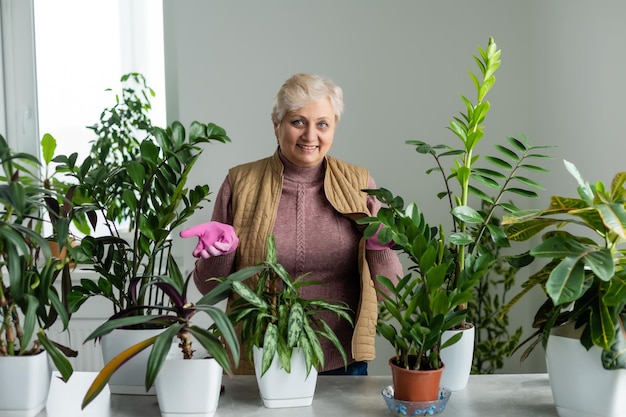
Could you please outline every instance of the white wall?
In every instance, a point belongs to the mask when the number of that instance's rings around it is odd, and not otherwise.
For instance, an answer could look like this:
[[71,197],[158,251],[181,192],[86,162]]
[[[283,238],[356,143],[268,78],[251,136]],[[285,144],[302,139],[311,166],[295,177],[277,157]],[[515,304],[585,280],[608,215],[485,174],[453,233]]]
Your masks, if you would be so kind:
[[[492,104],[480,153],[491,152],[493,144],[523,132],[535,144],[558,145],[550,176],[539,178],[548,188],[543,199],[533,204],[544,207],[550,194],[575,192],[575,184],[564,171],[562,157],[576,163],[589,180],[609,180],[614,171],[626,168],[622,162],[625,146],[621,135],[623,125],[626,55],[624,47],[626,4],[617,0],[591,3],[580,0],[505,2],[494,0],[421,1],[399,0],[393,2],[353,0],[333,1],[275,0],[267,3],[250,0],[181,0],[164,2],[166,77],[169,120],[214,122],[226,128],[234,143],[210,145],[194,173],[196,183],[208,183],[215,193],[230,166],[271,155],[275,146],[269,114],[273,95],[286,78],[296,72],[315,72],[333,79],[344,88],[346,109],[336,135],[332,155],[368,167],[378,184],[419,203],[431,223],[448,222],[444,208],[434,195],[442,189],[440,179],[423,173],[433,162],[415,152],[403,141],[411,139],[454,144],[454,138],[446,128],[450,119],[463,109],[459,94],[474,95],[468,71],[477,71],[472,56],[492,35],[502,50],[502,64],[489,99]],[[515,356],[502,372],[532,372],[545,370],[541,353],[537,352],[521,366]],[[536,301],[528,299],[513,310],[513,325],[528,324]],[[387,374],[388,351],[379,351],[378,359],[371,365],[369,372]],[[193,241],[183,241],[187,267],[191,269]],[[211,210],[210,204],[190,222],[207,221]]]

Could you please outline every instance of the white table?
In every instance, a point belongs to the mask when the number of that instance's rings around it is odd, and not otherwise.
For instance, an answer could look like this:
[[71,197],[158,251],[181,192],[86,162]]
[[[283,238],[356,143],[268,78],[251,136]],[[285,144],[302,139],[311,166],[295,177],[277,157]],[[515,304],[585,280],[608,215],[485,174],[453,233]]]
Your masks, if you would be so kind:
[[[391,377],[381,376],[319,376],[312,407],[269,409],[264,407],[259,396],[255,378],[251,376],[236,376],[232,378],[224,377],[225,391],[220,399],[216,417],[309,416],[331,417],[336,416],[345,417],[392,416],[380,393],[384,387],[391,384]],[[472,375],[466,389],[453,392],[446,408],[440,415],[450,417],[557,417],[551,393],[547,374],[512,374],[508,375]],[[36,417],[71,417],[78,416],[101,417],[160,417],[156,396],[138,396],[112,395],[106,390],[84,410],[80,410],[80,402],[95,373],[77,372],[72,377],[68,386],[53,379],[47,408]]]

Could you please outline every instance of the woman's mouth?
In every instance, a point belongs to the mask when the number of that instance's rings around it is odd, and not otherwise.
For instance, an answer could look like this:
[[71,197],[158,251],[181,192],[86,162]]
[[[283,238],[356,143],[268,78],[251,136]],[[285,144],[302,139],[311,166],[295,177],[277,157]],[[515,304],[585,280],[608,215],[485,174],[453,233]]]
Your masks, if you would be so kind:
[[317,149],[318,147],[319,146],[309,145],[304,145],[298,144],[297,146],[302,149],[307,151],[311,151]]

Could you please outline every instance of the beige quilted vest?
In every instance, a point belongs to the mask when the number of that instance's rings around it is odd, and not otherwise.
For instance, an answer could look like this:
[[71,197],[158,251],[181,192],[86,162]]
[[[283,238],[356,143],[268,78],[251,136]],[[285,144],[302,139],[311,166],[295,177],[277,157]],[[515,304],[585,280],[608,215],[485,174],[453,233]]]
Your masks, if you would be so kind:
[[[228,175],[232,192],[233,225],[239,238],[239,244],[235,261],[237,269],[254,265],[265,259],[266,253],[265,245],[267,237],[274,228],[282,187],[283,166],[276,151],[272,157],[230,168]],[[327,199],[338,212],[354,220],[370,215],[366,202],[366,193],[359,191],[368,187],[368,171],[363,168],[328,156],[325,159],[326,169],[324,188]],[[377,318],[377,301],[376,294],[365,255],[365,239],[361,239],[359,246],[359,268],[361,275],[361,294],[352,341],[353,358],[358,361],[375,359],[375,329]]]

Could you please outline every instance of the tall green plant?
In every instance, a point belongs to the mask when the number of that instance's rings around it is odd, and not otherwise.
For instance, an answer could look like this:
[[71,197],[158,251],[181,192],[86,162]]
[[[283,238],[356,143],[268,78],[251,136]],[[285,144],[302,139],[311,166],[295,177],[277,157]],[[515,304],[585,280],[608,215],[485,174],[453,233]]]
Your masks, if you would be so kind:
[[[0,268],[5,271],[0,281],[0,356],[13,356],[34,355],[45,350],[57,368],[64,380],[68,380],[74,370],[66,356],[76,356],[76,352],[49,339],[47,332],[53,324],[60,320],[65,331],[68,326],[70,315],[67,305],[65,288],[69,287],[69,276],[62,275],[61,294],[55,286],[64,264],[63,260],[52,257],[48,242],[42,233],[47,207],[45,200],[52,193],[43,187],[40,180],[40,164],[37,156],[26,153],[14,153],[0,134],[0,162],[2,169],[0,176]],[[66,236],[58,235],[59,241],[64,242]]]
[[144,76],[136,72],[123,74],[120,80],[120,91],[115,93],[115,104],[103,109],[97,123],[87,127],[95,133],[96,137],[91,143],[89,156],[92,162],[91,174],[100,180],[93,183],[92,194],[96,200],[106,204],[106,217],[117,225],[121,224],[125,221],[129,221],[131,230],[136,226],[136,219],[132,213],[132,208],[126,205],[124,201],[116,196],[121,196],[125,192],[124,184],[126,179],[122,178],[126,173],[121,167],[141,157],[141,144],[144,140],[152,138],[154,127],[150,118],[150,112],[152,108],[151,99],[155,96],[155,92],[149,86]]
[[[500,256],[499,249],[511,246],[498,220],[500,211],[516,212],[521,210],[510,200],[512,196],[536,198],[543,187],[524,173],[542,173],[548,170],[531,162],[549,157],[542,152],[548,146],[533,146],[523,134],[517,138],[507,137],[507,145],[495,144],[499,156],[483,156],[490,166],[481,166],[478,145],[484,137],[484,123],[491,106],[485,98],[495,83],[495,74],[500,66],[500,52],[497,48],[494,39],[490,38],[486,49],[478,47],[479,55],[474,56],[479,72],[469,74],[474,84],[476,95],[474,101],[461,95],[465,110],[451,120],[448,128],[461,143],[453,146],[445,144],[433,145],[417,140],[405,141],[419,153],[429,155],[435,159],[436,167],[426,170],[427,174],[437,172],[441,174],[445,189],[437,195],[444,200],[451,215],[452,225],[449,234],[444,227],[418,227],[419,232],[409,237],[406,226],[397,219],[404,217],[414,216],[423,216],[413,202],[403,209],[404,199],[400,196],[393,196],[387,189],[365,190],[376,197],[388,207],[379,211],[378,216],[361,219],[359,223],[368,224],[364,234],[367,239],[377,234],[381,243],[394,243],[394,248],[408,254],[416,271],[421,270],[420,257],[412,255],[421,252],[420,246],[433,240],[446,247],[447,251],[439,251],[439,263],[451,256],[452,262],[441,285],[448,291],[463,290],[469,285],[477,285],[480,279],[490,272]],[[465,310],[470,297],[455,308]],[[413,218],[416,228],[420,222]],[[467,323],[463,320],[461,328]]]
[[[203,150],[202,145],[212,142],[230,142],[224,129],[214,124],[191,123],[188,133],[181,123],[176,121],[168,129],[153,128],[154,137],[141,142],[138,158],[121,164],[117,169],[119,174],[107,181],[116,183],[117,187],[105,187],[105,194],[101,195],[101,172],[99,164],[90,156],[78,164],[74,156],[56,158],[61,164],[57,167],[75,179],[79,190],[90,198],[90,202],[75,208],[88,216],[94,229],[99,225],[108,228],[109,233],[102,236],[87,236],[82,239],[80,247],[72,248],[72,254],[77,261],[88,265],[101,277],[97,280],[82,279],[80,285],[75,286],[70,297],[72,310],[76,311],[86,300],[94,296],[102,296],[110,300],[116,313],[133,305],[144,305],[143,292],[130,291],[132,279],[141,278],[144,285],[158,269],[158,263],[163,259],[165,265],[171,232],[182,224],[209,199],[210,188],[205,184],[189,188],[187,184],[188,176]],[[110,202],[118,198],[129,210],[135,228],[130,242],[120,239],[111,218]],[[124,191],[117,195],[118,188]]]
[[[455,268],[449,283],[452,287],[457,286],[465,274],[478,272],[466,270],[469,258],[492,254],[481,242],[484,236],[489,236],[496,247],[510,247],[505,231],[492,221],[500,209],[510,213],[521,210],[508,197],[514,194],[527,198],[538,198],[537,190],[544,189],[539,183],[526,176],[524,172],[547,172],[546,168],[533,164],[531,160],[550,158],[541,152],[549,146],[532,146],[523,134],[519,138],[507,137],[508,145],[495,144],[499,156],[485,156],[484,160],[490,163],[491,167],[481,167],[478,162],[481,156],[475,152],[484,135],[484,123],[491,106],[485,98],[495,83],[495,74],[500,65],[501,51],[497,49],[494,39],[490,38],[486,49],[478,47],[479,55],[474,57],[480,74],[469,73],[475,87],[476,95],[474,102],[461,94],[466,110],[451,120],[448,128],[462,144],[460,148],[444,144],[432,145],[416,140],[407,140],[407,144],[414,146],[417,153],[431,155],[437,164],[426,173],[440,172],[445,189],[436,196],[441,199],[445,199],[452,218],[452,229],[450,234],[442,238],[455,255]],[[383,228],[378,235],[382,242],[391,242],[393,236],[389,229]],[[379,223],[370,225],[366,231],[366,237],[373,236],[380,224],[386,225],[383,218]],[[479,208],[471,207],[471,196],[477,199]],[[483,213],[479,212],[483,201],[488,209]],[[453,157],[451,167],[446,166],[445,160]]]
[[[507,303],[515,283],[519,267],[512,265],[508,261],[508,257],[501,252],[505,249],[495,245],[490,236],[484,235],[481,243],[487,251],[491,252],[495,261],[489,271],[481,277],[479,282],[474,289],[474,295],[467,305],[467,320],[475,325],[478,330],[475,333],[475,346],[471,372],[475,374],[491,374],[503,367],[505,358],[511,355],[515,350],[520,341],[523,331],[521,326],[511,330],[508,314],[502,314],[503,306]],[[491,221],[497,226],[501,226],[501,219],[494,216]],[[481,214],[486,212],[485,202]]]
[[[490,38],[486,49],[479,48],[480,55],[474,57],[481,75],[469,74],[474,84],[476,95],[474,102],[461,95],[466,110],[450,121],[449,130],[461,141],[462,147],[458,148],[445,145],[431,146],[421,141],[409,140],[407,144],[413,145],[418,153],[431,155],[436,160],[436,167],[428,170],[427,173],[440,172],[445,186],[445,191],[439,193],[438,197],[447,199],[453,222],[452,232],[446,239],[456,254],[457,269],[451,281],[454,287],[464,269],[468,254],[475,257],[485,248],[480,244],[484,235],[488,234],[496,247],[506,247],[510,246],[503,229],[491,221],[501,208],[509,212],[519,211],[518,207],[508,200],[508,196],[515,194],[528,198],[537,198],[538,194],[534,190],[543,190],[542,186],[532,179],[525,176],[523,172],[548,172],[545,168],[529,163],[531,159],[549,158],[540,151],[548,146],[532,146],[523,134],[519,138],[507,137],[508,146],[498,144],[494,145],[500,156],[485,156],[484,160],[492,164],[490,168],[477,166],[480,157],[475,152],[478,144],[484,136],[484,121],[491,107],[486,97],[496,81],[495,74],[501,63],[500,59],[501,51],[497,49],[494,39]],[[485,201],[487,209],[484,213],[470,205],[470,196],[476,197],[480,204]],[[447,173],[443,158],[453,157],[453,164]]]

